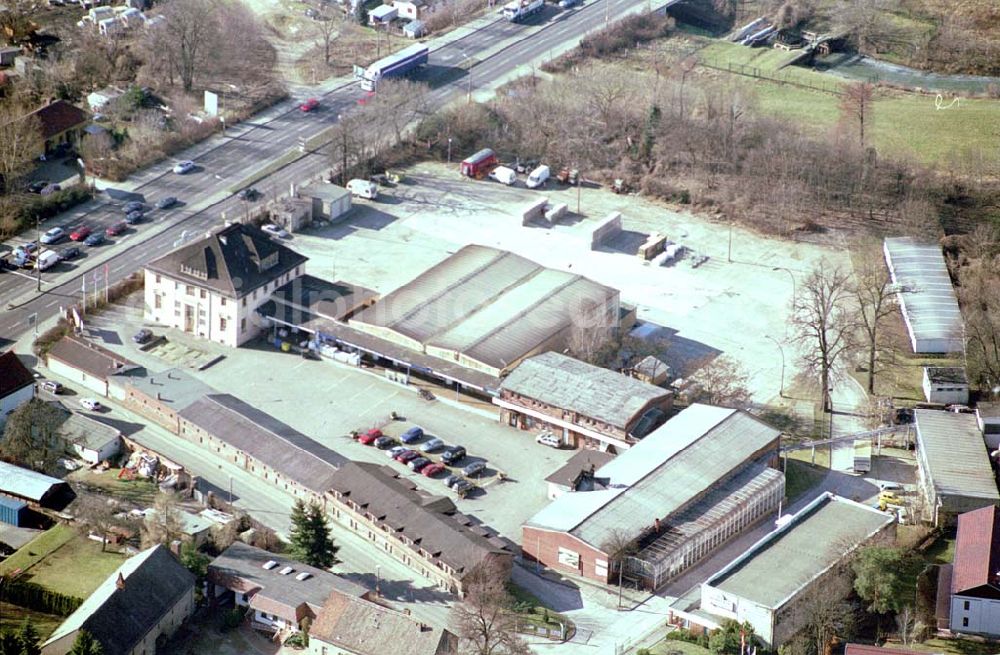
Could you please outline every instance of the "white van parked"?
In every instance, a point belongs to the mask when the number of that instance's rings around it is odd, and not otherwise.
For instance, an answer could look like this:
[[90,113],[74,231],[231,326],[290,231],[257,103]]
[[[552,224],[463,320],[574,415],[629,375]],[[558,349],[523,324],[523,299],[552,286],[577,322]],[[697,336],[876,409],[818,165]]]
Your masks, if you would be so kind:
[[41,252],[37,258],[35,264],[38,269],[43,271],[58,263],[60,260],[59,254],[55,251],[46,249]]
[[529,188],[537,188],[545,185],[550,175],[550,168],[546,165],[540,165],[532,171],[527,180],[526,185]]
[[489,175],[490,178],[509,186],[514,184],[517,178],[515,170],[502,166],[497,166]]
[[378,191],[378,185],[368,180],[356,179],[352,179],[347,183],[346,187],[353,195],[368,199],[376,199]]

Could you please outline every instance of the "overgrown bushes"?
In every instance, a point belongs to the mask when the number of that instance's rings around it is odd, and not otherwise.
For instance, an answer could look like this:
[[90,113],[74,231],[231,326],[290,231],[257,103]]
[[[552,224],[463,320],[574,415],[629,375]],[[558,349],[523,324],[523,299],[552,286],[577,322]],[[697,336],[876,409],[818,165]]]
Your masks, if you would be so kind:
[[70,324],[63,318],[59,318],[56,325],[42,333],[33,343],[33,352],[39,359],[44,360],[47,353],[53,345],[69,333],[70,329]]
[[6,602],[40,612],[62,616],[67,616],[77,609],[82,603],[82,599],[52,591],[32,582],[11,581],[0,584],[6,584],[3,595]]
[[602,30],[582,39],[578,48],[557,59],[542,66],[543,71],[558,72],[567,70],[587,59],[606,59],[610,57],[635,48],[639,45],[668,35],[675,28],[675,22],[672,18],[658,14],[642,14],[627,17]]
[[20,196],[8,203],[0,210],[7,214],[7,220],[0,221],[0,238],[6,238],[12,235],[34,228],[37,221],[41,221],[68,210],[91,199],[93,194],[87,186],[73,186],[44,196],[38,195]]

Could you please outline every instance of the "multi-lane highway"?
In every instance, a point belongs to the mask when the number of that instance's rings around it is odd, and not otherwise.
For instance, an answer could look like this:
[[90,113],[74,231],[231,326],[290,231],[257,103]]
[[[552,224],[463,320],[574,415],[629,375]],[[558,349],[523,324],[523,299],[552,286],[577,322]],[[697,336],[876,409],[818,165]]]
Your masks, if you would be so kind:
[[[268,118],[252,120],[229,130],[228,136],[212,148],[194,146],[200,155],[184,154],[139,173],[129,195],[108,193],[87,208],[48,220],[42,227],[87,225],[96,231],[123,219],[122,207],[127,200],[139,199],[151,206],[163,197],[174,196],[183,204],[168,210],[151,210],[145,222],[95,248],[82,247],[86,256],[59,265],[43,273],[42,292],[36,294],[34,276],[11,271],[0,273],[0,342],[15,339],[30,329],[33,319],[41,323],[80,295],[80,290],[96,279],[104,286],[104,271],[112,284],[141,268],[143,264],[167,252],[180,240],[220,224],[223,213],[233,217],[245,211],[244,202],[231,195],[233,184],[297,148],[301,140],[315,136],[332,125],[364,95],[357,83],[346,83],[322,95],[320,108],[307,114],[298,109],[303,97],[286,102]],[[593,0],[574,10],[561,11],[552,6],[528,24],[512,24],[498,18],[461,37],[432,44],[429,65],[416,77],[431,82],[430,103],[439,108],[475,89],[486,87],[512,74],[518,66],[532,62],[602,26],[609,19],[649,6],[644,0]],[[267,193],[282,193],[292,184],[307,179],[330,166],[326,154],[310,151],[254,184]],[[170,171],[176,160],[193,158],[199,168],[183,176]],[[447,75],[472,60],[471,80],[465,75]],[[659,0],[656,5],[672,4],[678,0]]]

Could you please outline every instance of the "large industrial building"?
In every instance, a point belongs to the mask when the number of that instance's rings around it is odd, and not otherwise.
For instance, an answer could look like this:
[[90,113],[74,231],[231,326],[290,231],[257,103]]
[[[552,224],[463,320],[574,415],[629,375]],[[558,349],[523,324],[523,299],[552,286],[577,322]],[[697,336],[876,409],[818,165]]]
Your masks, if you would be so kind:
[[526,430],[547,430],[553,432],[563,444],[613,452],[627,449],[664,422],[672,406],[672,392],[610,370],[589,364],[557,352],[546,352],[525,360],[500,384],[500,396],[493,398],[493,403],[501,408],[500,423]]
[[952,525],[958,514],[1000,502],[1000,497],[983,436],[980,431],[977,418],[974,414],[918,409],[915,414],[918,486],[924,506],[925,520],[937,526]]
[[349,320],[350,327],[416,352],[497,378],[506,374],[527,357],[544,351],[565,349],[574,321],[586,318],[603,326],[617,326],[619,321],[619,292],[578,275],[549,269],[514,253],[470,244]]
[[605,583],[617,578],[617,569],[610,555],[611,541],[621,536],[633,541],[638,551],[624,561],[623,577],[646,588],[658,588],[769,513],[775,512],[784,494],[784,475],[775,468],[779,458],[780,432],[743,411],[697,404],[690,406],[634,446],[595,471],[585,490],[567,491],[525,523],[522,538],[522,555],[559,571],[566,571]]
[[767,535],[727,566],[704,582],[701,587],[700,612],[719,618],[705,627],[715,627],[725,619],[749,622],[768,650],[776,650],[806,625],[810,617],[810,599],[818,595],[832,599],[845,596],[851,591],[850,576],[839,575],[839,569],[854,550],[867,544],[894,538],[894,519],[891,515],[826,492],[817,498],[781,526]]
[[940,247],[936,244],[922,243],[910,237],[884,239],[884,254],[893,282],[897,287],[900,306],[914,353],[927,353],[940,354],[964,352],[963,324],[957,300]]

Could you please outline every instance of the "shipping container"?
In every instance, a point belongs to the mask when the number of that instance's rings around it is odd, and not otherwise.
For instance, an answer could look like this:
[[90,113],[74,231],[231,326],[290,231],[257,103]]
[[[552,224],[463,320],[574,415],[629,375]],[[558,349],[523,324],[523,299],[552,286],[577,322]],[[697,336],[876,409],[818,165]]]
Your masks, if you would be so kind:
[[27,521],[30,511],[28,504],[22,501],[2,496],[0,496],[0,522],[6,523],[18,527],[22,527]]
[[462,175],[479,179],[486,177],[498,164],[498,160],[495,153],[492,149],[486,148],[463,160],[460,169]]

